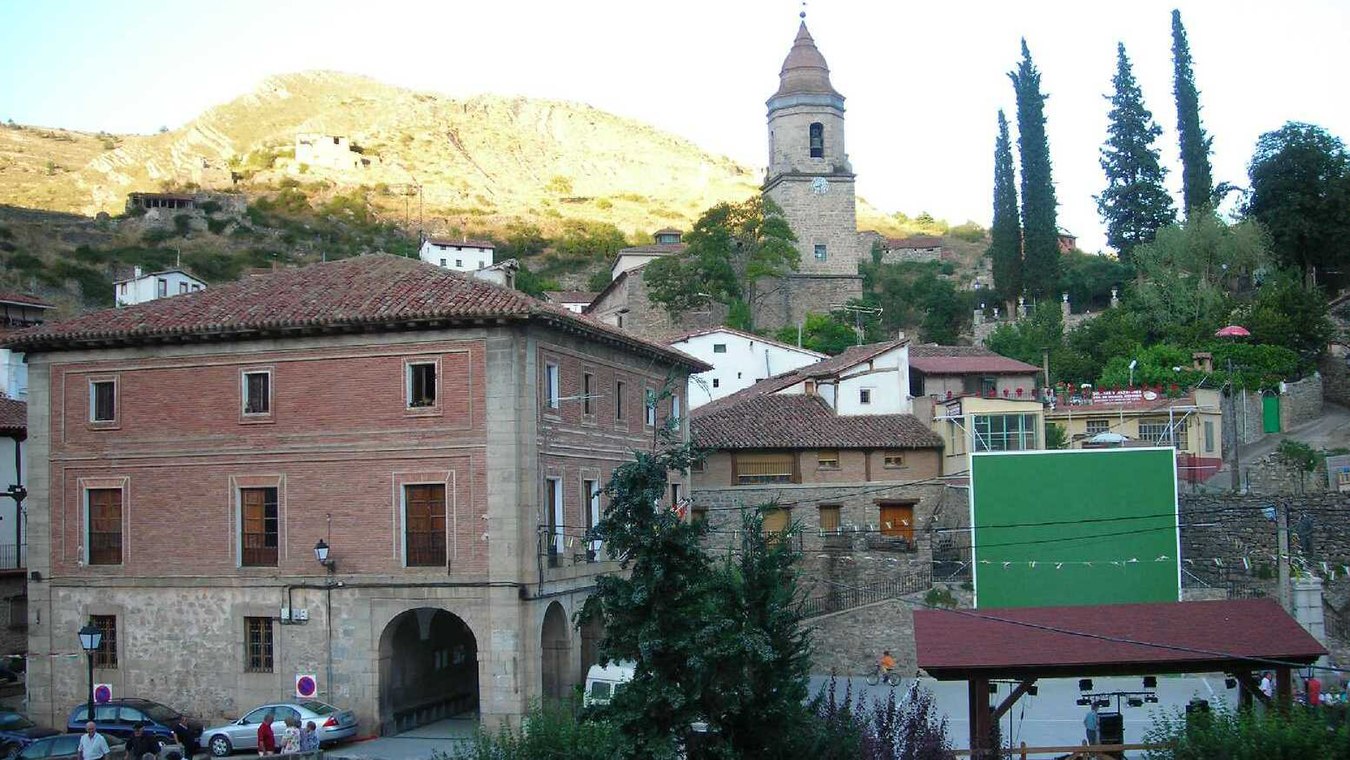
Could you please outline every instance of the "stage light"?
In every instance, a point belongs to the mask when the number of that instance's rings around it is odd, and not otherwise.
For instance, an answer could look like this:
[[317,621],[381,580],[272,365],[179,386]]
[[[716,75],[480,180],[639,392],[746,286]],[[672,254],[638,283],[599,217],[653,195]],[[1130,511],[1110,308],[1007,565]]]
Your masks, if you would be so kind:
[[1225,688],[1229,689],[1233,689],[1237,686],[1237,682],[1236,678],[1232,677],[1226,677],[1224,680]]
[[1157,680],[1156,676],[1145,676],[1143,679],[1143,685],[1145,689],[1157,689]]
[[1127,699],[1127,703],[1129,707],[1142,707],[1144,703],[1143,699],[1136,697],[1131,697]]
[[1093,690],[1093,683],[1092,679],[1079,679],[1078,686],[1081,692],[1087,692]]

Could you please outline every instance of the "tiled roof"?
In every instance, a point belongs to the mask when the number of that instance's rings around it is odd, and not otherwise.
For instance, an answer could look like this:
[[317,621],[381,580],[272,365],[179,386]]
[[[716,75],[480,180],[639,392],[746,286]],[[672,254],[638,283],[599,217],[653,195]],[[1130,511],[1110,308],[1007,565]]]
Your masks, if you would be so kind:
[[12,432],[17,431],[25,431],[27,424],[27,406],[25,402],[0,396],[0,431]]
[[652,234],[654,235],[671,234],[682,234],[682,230],[675,228],[671,227],[667,227],[658,230]]
[[826,359],[829,355],[792,345],[766,337],[724,326],[715,326],[690,331],[666,338],[665,342],[672,345],[692,338],[715,333],[725,333],[803,353],[817,356]]
[[557,303],[582,303],[589,304],[597,296],[597,292],[585,291],[545,291],[544,294],[550,301]]
[[137,280],[150,278],[168,274],[181,274],[185,276],[204,283],[205,281],[185,269],[179,268],[170,268],[168,269],[151,272],[145,272],[116,280],[114,284],[119,284],[123,282],[131,282]]
[[910,367],[929,374],[970,374],[977,373],[1000,374],[1035,374],[1041,369],[1023,362],[1002,356],[982,347],[966,346],[917,345],[909,347]]
[[818,397],[801,394],[774,394],[751,399],[708,414],[696,414],[691,423],[691,434],[696,446],[713,449],[789,448],[942,448],[943,440],[913,415],[838,415]]
[[990,674],[1023,673],[1093,675],[1129,667],[1155,672],[1229,670],[1233,667],[1196,667],[1201,663],[1248,658],[1310,662],[1327,651],[1273,600],[1261,599],[997,609],[973,611],[919,610],[913,614],[918,666],[941,680],[980,671]]
[[886,250],[903,249],[919,249],[940,248],[942,245],[942,238],[930,236],[913,236],[904,238],[890,238],[886,239],[884,246]]
[[456,240],[452,239],[430,238],[426,241],[433,245],[441,247],[465,247],[495,249],[495,243],[486,240],[466,239]]
[[696,418],[701,414],[708,414],[740,403],[746,400],[772,394],[806,380],[833,376],[845,370],[905,344],[905,339],[850,347],[839,355],[804,367],[767,378],[747,388],[699,407],[691,412],[691,417]]
[[20,331],[9,337],[5,345],[16,350],[32,351],[203,340],[239,340],[355,329],[374,331],[393,328],[430,328],[494,320],[529,321],[587,334],[594,338],[623,345],[703,372],[710,365],[662,344],[646,340],[511,289],[420,261],[386,254],[373,254],[276,272],[165,299],[159,299],[128,307],[104,310]]
[[44,308],[52,308],[54,305],[44,301],[34,296],[8,291],[0,291],[0,303],[7,303]]

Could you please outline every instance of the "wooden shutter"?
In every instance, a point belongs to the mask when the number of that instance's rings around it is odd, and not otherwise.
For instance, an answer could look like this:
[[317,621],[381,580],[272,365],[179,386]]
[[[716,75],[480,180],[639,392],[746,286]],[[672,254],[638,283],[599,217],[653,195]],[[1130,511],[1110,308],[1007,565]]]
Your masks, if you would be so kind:
[[122,563],[122,489],[93,489],[88,491],[89,509],[89,542],[88,553],[90,565],[117,565]]
[[405,485],[405,509],[407,566],[445,566],[447,562],[446,553],[446,497],[444,484]]
[[880,531],[882,536],[903,538],[911,542],[913,541],[913,503],[881,503],[880,508]]
[[245,566],[276,566],[278,561],[278,538],[277,491],[274,487],[241,489],[240,495],[242,510],[242,549],[241,564]]

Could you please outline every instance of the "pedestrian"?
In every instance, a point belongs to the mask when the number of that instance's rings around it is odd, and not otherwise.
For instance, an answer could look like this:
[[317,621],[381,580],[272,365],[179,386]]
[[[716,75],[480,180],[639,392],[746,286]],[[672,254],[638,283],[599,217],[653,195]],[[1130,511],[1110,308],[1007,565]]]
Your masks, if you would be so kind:
[[1099,739],[1099,727],[1100,723],[1095,702],[1090,708],[1083,721],[1085,728],[1087,744],[1091,746],[1097,746]]
[[133,724],[133,735],[127,739],[125,748],[128,760],[142,760],[144,755],[157,756],[161,748],[160,739],[152,735],[145,734],[143,723],[139,721]]
[[276,740],[272,728],[274,717],[273,713],[269,712],[264,715],[257,731],[257,740],[258,754],[261,756],[272,755],[276,754],[277,750]]
[[1305,680],[1305,691],[1308,706],[1316,707],[1321,705],[1321,695],[1322,685],[1315,673],[1311,672]]
[[300,752],[300,730],[298,718],[291,716],[287,716],[284,720],[285,727],[281,738],[279,742],[281,754],[294,754]]
[[86,724],[86,733],[80,737],[79,748],[81,760],[100,760],[110,754],[110,749],[105,737],[96,732],[96,724],[92,720]]
[[320,749],[320,741],[317,732],[317,728],[314,721],[308,721],[303,728],[300,737],[300,751],[303,753],[313,752]]
[[1270,671],[1265,671],[1263,675],[1259,688],[1267,699],[1273,698],[1275,685],[1273,675]]
[[183,755],[190,760],[196,755],[198,748],[197,735],[189,725],[185,716],[180,715],[172,730],[176,743],[181,746]]

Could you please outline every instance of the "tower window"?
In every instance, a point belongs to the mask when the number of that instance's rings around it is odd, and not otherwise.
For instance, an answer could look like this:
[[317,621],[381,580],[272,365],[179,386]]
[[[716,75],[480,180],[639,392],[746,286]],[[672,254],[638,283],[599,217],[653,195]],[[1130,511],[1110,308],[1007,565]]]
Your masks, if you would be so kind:
[[809,136],[810,158],[823,158],[824,150],[823,123],[816,122],[811,124],[809,128]]
[[825,261],[827,258],[827,248],[825,244],[814,244],[814,258],[818,261]]

